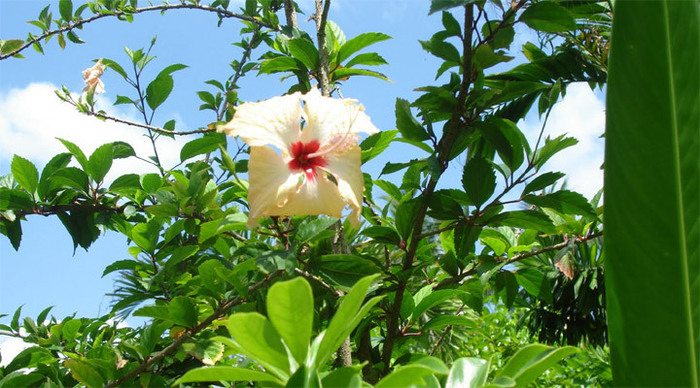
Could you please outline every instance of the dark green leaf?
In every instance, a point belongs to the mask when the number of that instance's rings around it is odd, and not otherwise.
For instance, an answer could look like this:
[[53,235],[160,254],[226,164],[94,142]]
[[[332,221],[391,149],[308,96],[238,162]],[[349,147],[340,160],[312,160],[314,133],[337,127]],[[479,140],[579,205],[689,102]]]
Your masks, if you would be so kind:
[[286,56],[281,56],[266,60],[262,61],[259,68],[259,73],[264,74],[268,74],[286,71],[292,71],[299,70],[300,66],[298,61],[293,58]]
[[200,138],[195,139],[185,144],[181,150],[180,155],[181,161],[184,161],[195,156],[209,153],[218,149],[219,145],[225,145],[225,137],[221,134],[214,134],[210,135],[206,135]]
[[337,219],[324,217],[322,218],[310,218],[301,223],[298,228],[297,232],[295,236],[296,243],[300,246],[307,243],[326,230],[338,221]]
[[11,171],[14,178],[21,187],[30,193],[34,193],[36,191],[39,181],[38,171],[32,162],[15,154],[11,163]]
[[396,127],[401,133],[403,137],[411,140],[422,141],[429,139],[428,133],[418,121],[413,116],[410,109],[410,103],[406,100],[397,97],[395,105]]
[[569,137],[564,136],[566,135],[561,135],[553,139],[547,138],[544,145],[536,151],[534,159],[534,164],[540,167],[544,165],[544,163],[557,153],[562,150],[577,144],[579,142],[575,138]]
[[89,171],[89,166],[88,159],[79,147],[73,143],[67,140],[57,138],[68,150],[76,159],[83,169],[85,171]]
[[615,2],[609,84],[607,91],[607,107],[605,177],[605,283],[614,386],[700,386],[700,196],[697,191],[700,184],[700,77],[700,10],[696,2],[672,1],[626,2]]
[[475,0],[431,0],[430,11],[429,9],[429,14],[432,14],[436,12],[450,9],[456,7],[474,3],[477,1]]
[[396,130],[391,130],[387,131],[382,131],[368,137],[359,144],[362,151],[362,163],[365,163],[379,155],[387,148],[398,133]]
[[104,65],[110,68],[127,80],[128,76],[124,69],[116,62],[110,59],[105,58],[101,58]]
[[521,15],[520,20],[532,28],[540,31],[553,33],[569,31],[576,28],[576,23],[570,12],[565,8],[552,1],[540,1],[531,4]]
[[352,67],[356,65],[361,65],[374,66],[387,64],[387,61],[380,55],[371,51],[370,53],[365,53],[359,54],[348,61],[345,66],[348,67]]
[[59,12],[62,18],[66,21],[71,21],[73,16],[72,14],[73,10],[73,5],[71,0],[60,0],[59,3]]
[[379,72],[374,71],[365,69],[351,68],[340,68],[336,70],[331,74],[332,80],[343,80],[349,77],[356,76],[367,76],[381,79],[385,81],[389,80],[387,76]]
[[479,157],[474,157],[467,162],[464,169],[462,180],[462,184],[471,201],[478,207],[488,200],[494,192],[496,185],[496,176],[493,167],[486,159]]
[[146,101],[149,107],[154,110],[162,104],[169,96],[174,86],[174,82],[171,76],[167,75],[155,78],[147,87],[146,92]]
[[131,157],[136,155],[135,151],[131,145],[122,141],[119,141],[111,143],[112,147],[112,153],[113,159],[121,159]]
[[319,62],[319,55],[318,51],[312,42],[304,38],[296,38],[288,41],[288,46],[290,53],[293,57],[301,62],[310,70],[316,70]]
[[108,143],[97,148],[91,155],[89,159],[89,171],[90,175],[94,180],[96,182],[102,182],[112,165],[114,156],[113,153],[113,145]]
[[540,207],[549,208],[565,214],[572,214],[581,215],[589,217],[596,217],[596,214],[589,202],[579,193],[565,190],[537,196],[532,194],[523,195],[523,200],[529,203]]
[[556,230],[550,218],[543,213],[532,210],[523,210],[521,211],[513,211],[501,213],[495,217],[489,220],[489,224],[494,226],[498,225],[514,227],[526,229],[534,229],[548,234],[555,233]]
[[547,172],[537,177],[530,182],[526,185],[523,191],[523,195],[537,191],[541,190],[550,186],[560,179],[566,175],[560,172]]
[[170,319],[176,324],[186,327],[194,327],[197,323],[197,309],[195,304],[192,299],[184,296],[177,296],[168,303],[168,310]]

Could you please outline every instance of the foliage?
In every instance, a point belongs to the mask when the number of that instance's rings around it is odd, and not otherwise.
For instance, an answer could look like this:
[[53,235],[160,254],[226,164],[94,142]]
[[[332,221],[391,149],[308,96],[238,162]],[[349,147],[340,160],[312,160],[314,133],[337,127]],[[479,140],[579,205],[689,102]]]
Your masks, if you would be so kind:
[[[522,386],[536,381],[548,384],[606,384],[605,374],[597,380],[582,370],[606,370],[605,351],[586,347],[606,344],[602,243],[602,206],[556,183],[564,174],[546,169],[547,160],[577,143],[571,136],[544,137],[544,124],[534,145],[516,124],[531,111],[546,117],[573,81],[602,87],[606,81],[610,8],[593,1],[560,2],[550,1],[488,2],[432,0],[430,13],[439,13],[443,28],[420,43],[423,49],[440,60],[434,84],[418,87],[418,99],[396,99],[396,129],[375,134],[360,142],[363,162],[380,157],[391,143],[403,142],[421,150],[420,156],[405,163],[386,162],[379,178],[365,174],[363,222],[359,227],[325,216],[265,217],[258,229],[247,229],[248,150],[215,130],[235,115],[240,79],[256,69],[258,76],[277,74],[294,83],[287,92],[308,91],[316,82],[323,93],[331,96],[358,75],[388,79],[374,68],[387,62],[379,53],[362,51],[390,38],[381,32],[367,32],[348,39],[338,25],[328,20],[330,0],[317,1],[316,40],[297,23],[294,1],[249,0],[236,12],[228,0],[178,2],[144,6],[135,0],[97,0],[75,7],[71,0],[60,0],[58,19],[46,7],[32,24],[42,31],[23,40],[4,40],[0,45],[0,59],[18,58],[30,45],[40,52],[52,35],[63,49],[68,41],[78,44],[77,31],[85,24],[112,17],[129,22],[140,13],[183,8],[240,20],[240,59],[231,62],[231,74],[207,81],[207,90],[199,90],[200,110],[211,111],[211,120],[193,131],[180,131],[172,118],[158,127],[155,115],[173,93],[183,64],[162,66],[153,79],[144,79],[143,69],[155,65],[155,38],[144,49],[125,49],[126,59],[104,58],[103,63],[133,89],[131,96],[116,96],[115,104],[134,105],[144,122],[132,122],[110,116],[98,107],[92,92],[77,96],[64,86],[56,95],[86,115],[140,127],[152,146],[152,155],[138,155],[127,142],[104,143],[89,155],[69,141],[61,140],[66,149],[40,168],[20,155],[12,159],[11,174],[0,180],[0,231],[19,250],[23,223],[34,215],[58,216],[77,247],[87,249],[108,229],[128,237],[130,258],[109,263],[103,274],[118,273],[111,314],[98,318],[50,317],[47,309],[34,321],[17,310],[2,332],[34,344],[0,372],[0,385],[160,386],[196,382],[238,381],[277,386]],[[181,148],[179,165],[165,167],[157,155],[160,136],[199,135]],[[115,158],[137,158],[156,167],[159,173],[127,174],[105,182]],[[454,186],[437,185],[458,156],[465,161],[461,181]],[[533,28],[541,41],[513,47],[516,28]],[[147,321],[139,328],[119,328],[114,318],[143,317]],[[549,344],[582,346],[553,347],[533,343],[535,336]],[[525,57],[517,66],[510,63],[521,49]]]
[[[696,70],[700,64],[699,44],[700,14],[694,4],[679,2],[674,3],[652,2],[639,7],[620,4],[613,35],[616,41],[611,53],[611,69],[608,108],[607,167],[610,174],[606,180],[605,195],[609,210],[609,242],[606,248],[611,260],[606,280],[608,286],[611,351],[615,385],[660,385],[693,386],[700,384],[700,319],[700,216],[700,197],[697,192],[700,175],[699,131],[700,125],[700,78]],[[638,83],[642,78],[658,86],[649,91]],[[635,210],[648,205],[653,217],[643,216]],[[651,55],[651,47],[659,53]]]

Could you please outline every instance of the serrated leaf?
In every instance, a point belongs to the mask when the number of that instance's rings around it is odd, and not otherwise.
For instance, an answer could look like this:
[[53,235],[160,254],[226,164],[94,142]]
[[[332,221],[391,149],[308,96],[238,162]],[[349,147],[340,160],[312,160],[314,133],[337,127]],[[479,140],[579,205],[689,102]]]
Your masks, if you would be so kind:
[[370,32],[366,33],[363,33],[352,38],[345,42],[340,48],[338,52],[337,60],[338,64],[343,62],[352,55],[366,47],[379,42],[391,39],[390,36],[382,33],[374,32]]
[[537,191],[541,190],[550,186],[560,179],[566,175],[560,172],[547,172],[537,177],[530,182],[526,185],[523,191],[523,195]]
[[97,148],[91,155],[89,159],[89,175],[92,177],[94,181],[100,183],[111,168],[114,159],[113,144],[109,143]]
[[554,33],[561,32],[565,32],[576,28],[576,24],[575,20],[569,11],[560,5],[552,1],[541,1],[530,4],[521,15],[520,20],[532,28],[539,31]]
[[11,164],[11,171],[14,178],[21,187],[30,193],[34,193],[36,191],[39,181],[39,175],[37,169],[32,162],[17,155],[14,155]]
[[174,86],[174,82],[172,77],[168,75],[158,77],[149,83],[146,90],[146,101],[149,107],[154,110],[160,106],[169,96]]
[[493,167],[488,161],[481,157],[476,157],[469,160],[465,166],[462,178],[462,185],[471,201],[478,207],[488,200],[494,192],[496,187],[496,176]]
[[419,122],[414,117],[410,109],[410,103],[406,100],[397,97],[395,105],[396,126],[404,138],[416,141],[421,141],[428,140],[429,136],[427,132]]
[[596,214],[589,202],[581,194],[566,190],[561,190],[553,193],[538,195],[528,194],[522,197],[524,201],[537,206],[552,209],[565,214],[572,214],[581,215],[589,217],[596,217]]

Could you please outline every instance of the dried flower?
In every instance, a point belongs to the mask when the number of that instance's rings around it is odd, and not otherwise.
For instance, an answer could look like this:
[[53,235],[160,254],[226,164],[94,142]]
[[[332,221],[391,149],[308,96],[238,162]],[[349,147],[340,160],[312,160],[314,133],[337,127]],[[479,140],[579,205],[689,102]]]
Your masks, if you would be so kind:
[[237,108],[234,118],[220,129],[229,135],[241,137],[250,147],[249,174],[249,226],[255,226],[260,216],[283,216],[324,214],[339,217],[346,203],[352,209],[351,222],[359,223],[364,181],[360,168],[361,156],[357,134],[361,132],[374,133],[379,132],[364,112],[364,107],[355,100],[325,97],[315,88],[306,94],[296,93],[259,102],[243,104]]
[[82,92],[88,92],[92,90],[94,94],[95,93],[104,93],[105,91],[104,85],[100,78],[104,72],[106,66],[102,63],[102,59],[100,59],[92,67],[85,69],[82,73],[82,75],[86,85]]

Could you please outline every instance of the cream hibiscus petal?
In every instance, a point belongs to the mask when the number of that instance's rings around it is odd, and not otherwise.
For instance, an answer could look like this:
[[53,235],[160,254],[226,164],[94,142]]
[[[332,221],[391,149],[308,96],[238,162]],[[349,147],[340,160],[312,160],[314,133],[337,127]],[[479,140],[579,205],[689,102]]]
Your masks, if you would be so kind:
[[299,189],[296,193],[289,195],[286,203],[281,207],[267,209],[266,215],[294,216],[301,215],[315,215],[324,214],[339,218],[341,217],[345,202],[340,194],[337,186],[332,182],[328,180],[325,176],[321,175],[313,181],[306,181]]
[[333,142],[348,136],[355,138],[356,134],[361,132],[372,134],[378,131],[364,111],[364,107],[355,100],[349,99],[337,99],[323,96],[315,87],[303,96],[305,117],[308,123],[302,134],[302,139],[316,139],[323,143]]
[[359,221],[362,206],[362,202],[364,187],[364,178],[360,169],[361,161],[361,151],[358,146],[354,146],[343,153],[328,159],[326,169],[336,180],[339,193],[343,199],[352,209],[352,213],[350,217],[351,222],[356,225]]
[[275,152],[271,147],[250,147],[249,172],[249,191],[248,195],[250,212],[248,224],[252,227],[257,225],[257,219],[262,216],[269,215],[277,215],[274,210],[287,203],[289,196],[298,191],[300,186],[303,182],[303,173],[293,172],[289,170],[283,157]]
[[300,137],[301,121],[303,113],[301,105],[301,94],[297,92],[293,94],[269,99],[264,101],[252,103],[245,103],[237,107],[233,119],[228,123],[220,127],[220,130],[231,136],[239,136],[252,147],[272,145],[286,152],[286,148]]

